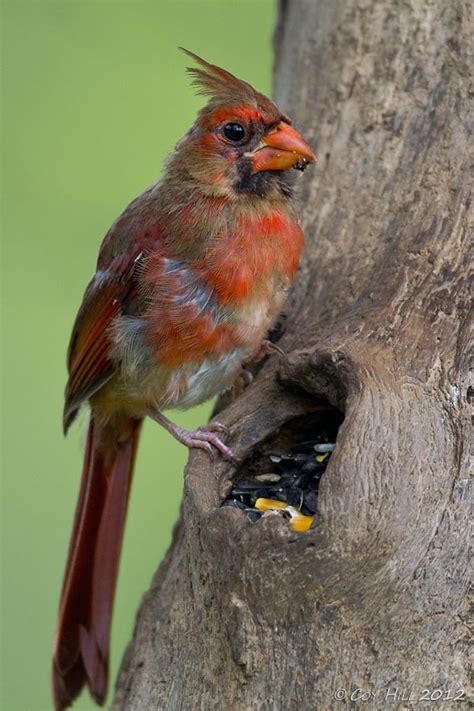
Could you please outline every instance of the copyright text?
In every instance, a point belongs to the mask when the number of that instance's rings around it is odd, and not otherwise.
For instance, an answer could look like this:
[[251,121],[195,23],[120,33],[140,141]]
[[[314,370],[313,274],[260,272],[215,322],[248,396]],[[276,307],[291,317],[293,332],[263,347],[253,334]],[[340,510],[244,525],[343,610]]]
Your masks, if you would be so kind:
[[334,699],[338,701],[379,702],[385,703],[416,702],[428,701],[435,702],[446,701],[461,702],[466,700],[464,689],[456,689],[436,688],[432,689],[426,688],[422,689],[418,692],[413,690],[394,686],[379,690],[368,690],[363,688],[355,687],[350,689],[342,688],[336,689],[334,693]]

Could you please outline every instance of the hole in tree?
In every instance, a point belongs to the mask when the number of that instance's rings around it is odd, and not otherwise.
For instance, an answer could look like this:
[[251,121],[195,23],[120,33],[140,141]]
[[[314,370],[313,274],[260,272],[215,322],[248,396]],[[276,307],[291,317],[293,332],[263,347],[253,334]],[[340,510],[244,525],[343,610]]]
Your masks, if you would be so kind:
[[231,490],[221,506],[240,509],[250,522],[257,524],[267,511],[277,511],[287,520],[291,530],[304,532],[317,522],[317,500],[320,482],[336,446],[337,434],[344,417],[340,410],[327,404],[315,412],[290,420],[276,433],[261,443],[236,471]]

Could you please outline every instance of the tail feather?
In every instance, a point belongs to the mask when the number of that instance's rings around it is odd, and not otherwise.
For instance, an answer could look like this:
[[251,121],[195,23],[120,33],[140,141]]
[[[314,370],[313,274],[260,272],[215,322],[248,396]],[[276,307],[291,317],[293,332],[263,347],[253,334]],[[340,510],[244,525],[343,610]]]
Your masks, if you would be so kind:
[[55,640],[52,672],[53,694],[56,710],[61,711],[71,704],[87,683],[93,700],[100,704],[104,702],[107,689],[110,627],[117,576],[130,487],[141,422],[137,420],[123,420],[119,427],[100,425],[91,417],[86,446],[80,492],[74,522],[61,596],[58,627]]

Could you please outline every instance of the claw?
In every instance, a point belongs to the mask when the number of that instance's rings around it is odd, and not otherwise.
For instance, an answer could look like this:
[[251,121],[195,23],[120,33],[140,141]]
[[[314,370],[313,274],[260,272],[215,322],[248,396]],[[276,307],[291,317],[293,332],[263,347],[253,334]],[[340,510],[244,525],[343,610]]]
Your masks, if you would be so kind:
[[244,367],[242,367],[241,376],[240,376],[243,382],[243,386],[246,387],[253,383],[254,377],[254,376],[250,370],[248,370]]
[[276,344],[267,339],[263,339],[258,348],[247,360],[242,363],[243,370],[246,370],[246,366],[254,364],[259,362],[263,358],[267,355],[276,354],[281,358],[286,357],[286,353]]
[[205,450],[213,461],[215,457],[214,450],[208,442],[204,441],[199,441],[196,439],[191,439],[185,442],[183,441],[181,442],[189,448],[197,448]]
[[271,354],[273,353],[278,355],[281,357],[286,357],[286,353],[278,345],[267,339],[263,339],[261,346],[262,352],[265,354]]
[[206,425],[198,427],[197,430],[198,431],[221,432],[225,434],[229,434],[229,428],[224,424],[217,421],[212,421]]
[[253,374],[243,365],[241,371],[238,376],[232,388],[232,400],[235,400],[243,391],[247,387],[253,382],[254,378]]

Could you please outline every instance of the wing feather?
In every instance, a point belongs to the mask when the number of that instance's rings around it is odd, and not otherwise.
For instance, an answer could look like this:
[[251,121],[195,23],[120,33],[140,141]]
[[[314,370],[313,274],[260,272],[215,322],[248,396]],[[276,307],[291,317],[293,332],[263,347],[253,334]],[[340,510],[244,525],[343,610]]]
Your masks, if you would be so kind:
[[111,324],[122,313],[127,312],[127,305],[133,302],[137,289],[133,276],[140,256],[131,255],[127,260],[121,259],[120,272],[113,268],[96,274],[87,288],[84,300],[75,322],[68,352],[68,364],[69,376],[65,393],[65,404],[63,422],[65,433],[73,421],[81,404],[107,382],[114,374],[118,366],[111,356]]

